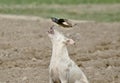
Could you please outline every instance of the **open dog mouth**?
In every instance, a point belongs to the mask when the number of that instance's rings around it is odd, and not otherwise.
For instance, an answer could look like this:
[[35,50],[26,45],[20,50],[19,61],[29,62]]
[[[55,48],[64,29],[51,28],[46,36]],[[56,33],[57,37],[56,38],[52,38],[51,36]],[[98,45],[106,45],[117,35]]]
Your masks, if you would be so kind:
[[53,26],[51,27],[50,28],[48,32],[50,34],[54,34],[54,31]]

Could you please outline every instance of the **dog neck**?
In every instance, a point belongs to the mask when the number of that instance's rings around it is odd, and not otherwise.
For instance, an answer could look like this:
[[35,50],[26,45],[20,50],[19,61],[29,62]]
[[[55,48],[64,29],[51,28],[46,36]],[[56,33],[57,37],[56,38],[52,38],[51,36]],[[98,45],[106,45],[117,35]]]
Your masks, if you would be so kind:
[[54,44],[53,43],[52,54],[52,59],[56,60],[55,59],[57,60],[63,58],[69,58],[68,51],[66,45]]

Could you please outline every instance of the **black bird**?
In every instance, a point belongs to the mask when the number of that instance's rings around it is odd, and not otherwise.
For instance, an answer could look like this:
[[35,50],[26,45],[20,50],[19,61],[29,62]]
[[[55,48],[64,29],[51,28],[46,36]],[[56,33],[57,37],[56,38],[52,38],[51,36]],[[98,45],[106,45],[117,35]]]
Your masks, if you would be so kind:
[[69,28],[73,26],[72,25],[69,21],[70,20],[61,18],[51,17],[51,20],[61,26],[65,28]]

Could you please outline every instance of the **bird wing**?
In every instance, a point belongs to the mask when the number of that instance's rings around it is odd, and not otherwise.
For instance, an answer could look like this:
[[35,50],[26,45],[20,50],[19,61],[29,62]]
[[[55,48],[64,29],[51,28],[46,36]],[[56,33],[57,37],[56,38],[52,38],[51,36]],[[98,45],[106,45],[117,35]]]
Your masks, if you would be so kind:
[[65,21],[64,20],[63,25],[70,27],[72,27],[72,25],[70,21],[66,19],[64,19]]

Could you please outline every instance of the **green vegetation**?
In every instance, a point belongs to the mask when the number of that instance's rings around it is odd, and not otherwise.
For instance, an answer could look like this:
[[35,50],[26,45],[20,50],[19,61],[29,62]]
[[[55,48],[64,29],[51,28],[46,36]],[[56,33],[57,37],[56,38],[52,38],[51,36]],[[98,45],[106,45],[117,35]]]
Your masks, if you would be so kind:
[[[120,21],[120,10],[119,12],[120,5],[119,7],[120,0],[0,0],[0,13],[3,14],[9,14],[26,15],[31,15],[38,16],[46,18],[53,17],[51,16],[62,17],[72,19],[91,20],[100,21],[113,22]],[[96,6],[91,8],[91,5],[96,5]],[[111,6],[113,5],[118,5],[114,7],[113,8]],[[106,9],[102,8],[102,6],[105,6]],[[77,7],[80,6],[83,5],[85,5],[81,7]],[[97,8],[94,7],[98,7],[98,11]],[[100,6],[100,10],[99,8]],[[111,8],[109,8],[110,6]]]
[[92,4],[107,4],[105,3],[109,4],[113,3],[111,4],[116,3],[120,3],[120,0],[0,0],[0,4],[8,4],[6,5],[19,4],[21,5],[26,4],[39,4],[37,5],[42,4],[66,4],[64,5],[69,4],[89,4],[87,3]]

